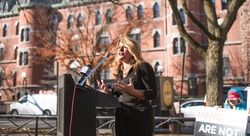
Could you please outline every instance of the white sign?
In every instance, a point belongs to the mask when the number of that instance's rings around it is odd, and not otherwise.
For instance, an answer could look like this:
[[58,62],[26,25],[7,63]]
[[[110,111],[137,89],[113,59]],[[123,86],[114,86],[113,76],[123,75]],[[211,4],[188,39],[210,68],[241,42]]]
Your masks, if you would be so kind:
[[222,108],[218,109],[211,107],[206,107],[202,108],[197,112],[195,125],[194,136],[245,136],[246,132],[246,128],[248,119],[248,115],[246,111],[235,110],[227,109]]

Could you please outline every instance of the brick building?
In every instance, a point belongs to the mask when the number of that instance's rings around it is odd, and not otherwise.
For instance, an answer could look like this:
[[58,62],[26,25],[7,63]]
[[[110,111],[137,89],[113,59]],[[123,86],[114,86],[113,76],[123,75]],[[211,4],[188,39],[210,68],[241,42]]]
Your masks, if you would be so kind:
[[[73,73],[86,64],[81,61],[82,55],[95,51],[95,55],[99,55],[112,47],[112,42],[121,35],[127,35],[133,37],[140,43],[144,59],[154,66],[159,66],[157,74],[163,76],[169,76],[174,78],[174,84],[175,94],[179,95],[181,90],[182,72],[182,52],[186,52],[185,58],[183,91],[183,96],[191,96],[204,95],[206,90],[205,83],[205,67],[204,60],[182,39],[172,15],[171,9],[167,0],[138,0],[136,1],[120,0],[123,4],[119,5],[106,1],[101,0],[89,1],[82,1],[56,0],[51,3],[48,1],[25,1],[19,0],[18,2],[9,0],[7,3],[1,2],[0,25],[1,23],[0,39],[1,59],[0,63],[1,69],[0,85],[2,99],[6,100],[10,100],[15,96],[25,94],[23,92],[36,93],[40,90],[53,90],[56,84],[56,77],[69,72],[77,80],[80,76]],[[237,16],[237,18],[228,35],[223,56],[224,58],[224,76],[225,84],[229,85],[247,82],[249,78],[248,64],[243,62],[249,62],[241,58],[248,58],[248,44],[249,22],[248,8],[249,0],[247,0]],[[201,43],[204,47],[208,46],[206,37],[185,15],[181,5],[181,1],[178,1],[178,8],[182,17],[182,20],[187,31],[197,42]],[[198,20],[205,24],[205,17],[200,1],[191,1],[187,4],[189,8]],[[218,22],[221,22],[226,12],[226,2],[223,0],[214,2],[215,6],[218,11]],[[112,63],[109,68],[100,72],[100,77],[104,79],[112,79]],[[57,52],[49,59],[43,59],[52,52]],[[66,50],[67,46],[67,53],[63,54],[62,50]],[[48,50],[41,53],[41,48]],[[98,48],[93,51],[93,47]],[[43,63],[38,63],[40,59]],[[87,50],[86,47],[92,48]],[[54,64],[58,64],[56,68]]]

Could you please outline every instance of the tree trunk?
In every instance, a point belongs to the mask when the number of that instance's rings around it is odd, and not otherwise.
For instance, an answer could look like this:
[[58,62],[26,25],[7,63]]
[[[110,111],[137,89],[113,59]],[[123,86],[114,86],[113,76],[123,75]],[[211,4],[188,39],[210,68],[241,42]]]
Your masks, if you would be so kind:
[[223,96],[222,87],[223,89],[223,59],[222,55],[223,51],[223,45],[219,45],[221,44],[217,41],[216,42],[212,42],[209,44],[208,53],[205,59],[206,63],[206,86],[207,90],[206,95],[206,105],[211,107],[212,106],[217,106],[215,105],[223,106],[224,99]]

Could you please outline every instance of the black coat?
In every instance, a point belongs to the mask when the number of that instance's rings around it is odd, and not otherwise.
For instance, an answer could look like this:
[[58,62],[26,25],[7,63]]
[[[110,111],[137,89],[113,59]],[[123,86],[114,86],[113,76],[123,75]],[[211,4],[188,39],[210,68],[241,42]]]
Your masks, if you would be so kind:
[[129,84],[129,79],[132,78],[134,84],[134,88],[139,90],[143,90],[144,95],[146,100],[142,100],[136,97],[126,93],[116,91],[113,87],[112,90],[113,94],[116,96],[121,104],[121,108],[117,108],[116,111],[115,115],[116,119],[116,136],[153,136],[154,130],[154,111],[151,104],[149,100],[152,100],[156,98],[157,94],[156,77],[154,71],[152,67],[149,63],[145,62],[142,62],[140,66],[138,71],[136,71],[132,68],[130,69],[128,74],[127,76],[123,78],[122,76],[122,72],[120,72],[114,82],[114,83],[120,80],[125,84]]

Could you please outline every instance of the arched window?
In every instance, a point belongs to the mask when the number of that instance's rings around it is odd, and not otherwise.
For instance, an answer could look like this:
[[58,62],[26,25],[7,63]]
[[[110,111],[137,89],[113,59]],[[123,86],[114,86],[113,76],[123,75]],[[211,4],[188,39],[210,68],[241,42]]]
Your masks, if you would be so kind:
[[28,28],[26,28],[26,41],[29,41],[30,40],[30,36],[29,38],[30,34],[30,29]]
[[80,12],[77,18],[77,27],[81,27],[83,23],[83,17],[81,13]]
[[23,63],[23,54],[24,53],[20,52],[19,57],[19,65],[22,65]]
[[19,21],[16,26],[16,35],[20,34],[19,33]]
[[58,15],[54,15],[53,18],[54,16],[54,25],[58,25],[59,21]]
[[3,43],[0,43],[0,61],[4,60],[5,52],[4,54],[5,46]]
[[143,19],[144,15],[144,9],[142,5],[139,5],[137,9],[137,16],[138,20],[139,20]]
[[175,54],[181,54],[182,52],[186,52],[186,47],[185,40],[182,38],[174,38],[173,43],[173,54],[177,55]]
[[105,69],[100,72],[100,79],[102,80],[106,79],[110,79],[110,68],[106,69]]
[[21,32],[21,41],[24,41],[24,29],[22,29]]
[[72,29],[73,27],[74,17],[71,15],[69,15],[68,20],[68,29]]
[[18,47],[16,47],[14,51],[14,59],[16,60],[17,59],[18,51]]
[[111,10],[112,9],[108,9],[106,13],[106,24],[111,24],[112,22],[112,18],[113,14]]
[[[180,9],[179,11],[183,25],[184,23],[185,25],[185,20],[186,22],[185,17],[185,13],[183,9]],[[172,14],[172,25],[176,25],[177,24],[176,21],[174,14]]]
[[101,23],[101,16],[102,16],[99,10],[96,12],[96,25],[100,25]]
[[24,52],[23,57],[23,59],[24,65],[28,65],[28,52]]
[[139,45],[141,45],[141,32],[140,28],[135,28],[127,35],[130,37],[136,40]]
[[96,36],[96,44],[98,45],[97,50],[99,52],[103,52],[107,51],[108,47],[110,46],[110,42],[109,33],[106,31],[99,31]]
[[154,47],[160,47],[160,34],[156,31],[154,35]]
[[158,3],[155,3],[154,7],[153,5],[153,10],[154,18],[156,18],[160,17],[160,7]]
[[179,53],[179,49],[178,40],[177,38],[174,38],[173,43],[173,54],[178,54]]
[[128,8],[126,10],[126,17],[128,21],[131,21],[133,19],[132,10],[130,6],[128,6]]
[[0,67],[0,86],[3,86],[4,78],[4,72],[3,67]]
[[5,24],[3,28],[3,37],[6,37],[7,35],[8,28],[6,24]]
[[185,13],[183,9],[180,9],[180,13],[181,19],[183,24],[185,24]]
[[185,41],[183,38],[180,38],[180,44],[181,52],[179,53],[186,52],[186,48]]
[[21,42],[28,41],[30,40],[30,28],[23,28],[21,31]]

